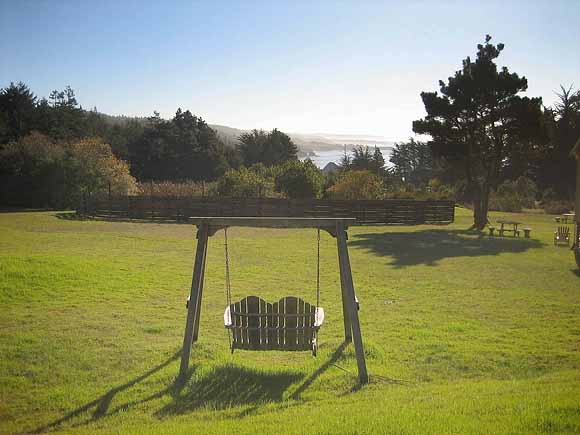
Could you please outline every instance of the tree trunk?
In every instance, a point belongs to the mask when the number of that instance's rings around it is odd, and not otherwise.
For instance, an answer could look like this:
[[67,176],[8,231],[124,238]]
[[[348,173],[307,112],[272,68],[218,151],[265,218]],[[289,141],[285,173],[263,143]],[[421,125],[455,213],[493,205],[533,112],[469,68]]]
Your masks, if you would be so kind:
[[474,223],[471,229],[483,230],[488,223],[489,191],[489,186],[478,187],[474,193],[473,203],[474,219]]

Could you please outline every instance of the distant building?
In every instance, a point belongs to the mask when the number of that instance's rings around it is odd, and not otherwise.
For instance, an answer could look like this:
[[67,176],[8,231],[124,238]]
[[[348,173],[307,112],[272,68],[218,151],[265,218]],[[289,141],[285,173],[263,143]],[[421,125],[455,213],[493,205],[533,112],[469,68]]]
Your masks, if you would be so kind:
[[340,169],[340,168],[337,164],[333,162],[329,162],[322,170],[324,174],[329,174],[338,172]]

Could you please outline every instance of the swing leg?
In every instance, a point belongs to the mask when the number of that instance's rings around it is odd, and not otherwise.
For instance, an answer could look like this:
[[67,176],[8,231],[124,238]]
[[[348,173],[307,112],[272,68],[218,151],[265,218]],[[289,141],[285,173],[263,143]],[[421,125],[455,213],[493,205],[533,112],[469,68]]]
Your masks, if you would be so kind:
[[179,378],[184,379],[187,374],[191,349],[194,336],[194,327],[200,314],[201,297],[203,286],[203,282],[205,259],[207,251],[208,233],[208,224],[201,224],[198,230],[197,239],[198,239],[194,267],[191,291],[183,343]]
[[[357,362],[360,384],[368,383],[368,376],[360,327],[355,295],[354,287],[348,252],[346,238],[346,231],[343,223],[337,223],[337,238],[339,265],[341,277],[341,283],[343,286],[343,307],[346,303],[350,320]],[[347,321],[345,317],[345,326]]]
[[205,250],[203,256],[203,263],[201,267],[201,274],[199,290],[198,295],[198,301],[196,305],[196,313],[194,319],[192,342],[196,342],[198,340],[201,309],[201,304],[203,293],[203,286],[205,273],[205,269],[207,253],[207,244],[206,242]]
[[[348,297],[346,291],[346,286],[343,275],[342,271],[341,269],[340,274],[341,291],[342,301],[342,305],[344,324],[345,342],[349,343],[352,342],[352,329],[350,316],[347,301]],[[339,263],[340,265],[340,258]]]

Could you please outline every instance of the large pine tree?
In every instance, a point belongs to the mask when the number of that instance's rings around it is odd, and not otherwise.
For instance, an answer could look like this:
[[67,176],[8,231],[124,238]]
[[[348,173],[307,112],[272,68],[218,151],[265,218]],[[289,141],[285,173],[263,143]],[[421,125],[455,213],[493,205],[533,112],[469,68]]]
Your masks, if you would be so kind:
[[505,46],[501,43],[496,46],[490,43],[491,37],[487,35],[484,44],[479,44],[475,62],[468,57],[463,62],[462,68],[445,82],[439,80],[440,92],[426,92],[420,93],[428,116],[413,122],[414,133],[431,135],[430,145],[435,154],[451,164],[457,164],[462,167],[467,185],[467,196],[473,204],[474,214],[474,228],[481,229],[488,223],[488,203],[490,191],[499,184],[502,167],[512,156],[511,149],[518,149],[520,157],[528,155],[529,151],[542,145],[541,124],[542,119],[541,98],[521,97],[520,93],[527,90],[527,79],[509,71],[507,67],[498,68],[495,62]]

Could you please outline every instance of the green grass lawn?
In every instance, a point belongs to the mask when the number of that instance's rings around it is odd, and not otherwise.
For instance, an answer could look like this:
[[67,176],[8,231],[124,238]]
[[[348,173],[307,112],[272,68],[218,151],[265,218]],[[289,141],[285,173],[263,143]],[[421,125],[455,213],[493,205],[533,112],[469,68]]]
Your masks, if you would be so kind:
[[[458,209],[456,223],[448,226],[388,227],[353,227],[348,234],[354,282],[361,305],[360,318],[371,384],[359,388],[353,346],[342,346],[343,329],[335,239],[322,234],[322,301],[326,314],[317,358],[305,353],[228,351],[228,336],[222,325],[225,305],[223,231],[210,239],[199,341],[192,348],[191,373],[184,386],[176,384],[195,246],[194,228],[188,225],[69,220],[56,213],[0,213],[0,433],[59,431],[74,433],[205,433],[210,434],[313,433],[320,434],[417,433],[580,433],[580,279],[570,250],[552,246],[553,218],[540,214],[492,214],[492,221],[506,215],[533,227],[532,239],[492,238],[467,232],[471,220],[468,211]],[[233,299],[255,294],[273,302],[286,295],[296,295],[315,302],[316,232],[311,230],[234,229],[229,230]]]

